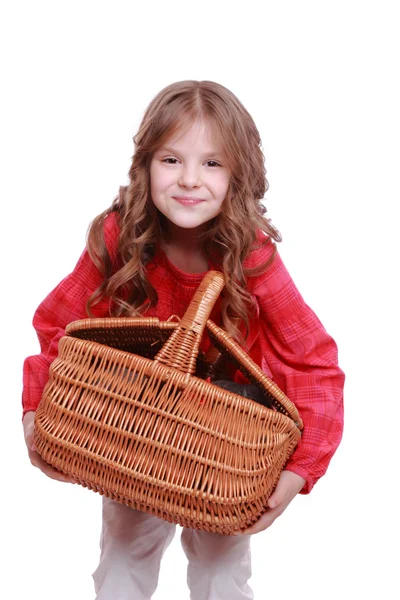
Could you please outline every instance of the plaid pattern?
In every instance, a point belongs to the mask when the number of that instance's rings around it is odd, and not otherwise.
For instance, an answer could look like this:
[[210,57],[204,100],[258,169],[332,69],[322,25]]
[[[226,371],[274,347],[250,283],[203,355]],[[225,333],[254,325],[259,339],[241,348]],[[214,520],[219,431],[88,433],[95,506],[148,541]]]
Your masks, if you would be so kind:
[[[302,438],[286,467],[304,478],[307,482],[301,493],[308,493],[316,482],[326,471],[330,461],[341,440],[343,425],[343,396],[344,374],[338,366],[337,347],[317,317],[304,301],[277,252],[271,265],[264,274],[248,278],[248,289],[257,301],[257,312],[250,321],[250,331],[245,350],[262,369],[287,395],[297,407],[304,423]],[[28,357],[24,362],[23,413],[37,409],[48,377],[49,365],[57,356],[58,342],[69,322],[87,317],[85,306],[87,299],[100,284],[101,276],[85,249],[74,269],[45,299],[36,310],[33,321],[41,347],[40,354]],[[158,292],[158,304],[145,312],[146,316],[156,316],[165,321],[171,314],[182,317],[196,289],[204,275],[183,273],[173,265],[162,252],[158,253],[147,269],[148,278]],[[255,266],[269,258],[274,250],[269,242],[262,248],[253,251],[246,262],[246,266]],[[105,223],[106,242],[111,252],[115,249],[118,230],[113,213]],[[105,300],[92,309],[95,316],[109,316],[109,302]],[[219,301],[210,316],[215,322],[219,322]],[[207,350],[209,341],[205,335],[202,349]],[[239,372],[236,380],[242,380]]]

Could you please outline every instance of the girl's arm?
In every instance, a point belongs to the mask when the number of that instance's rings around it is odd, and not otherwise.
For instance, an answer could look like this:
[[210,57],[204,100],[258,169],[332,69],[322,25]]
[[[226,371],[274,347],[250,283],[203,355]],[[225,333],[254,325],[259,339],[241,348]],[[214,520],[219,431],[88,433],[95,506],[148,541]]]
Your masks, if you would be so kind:
[[86,317],[85,305],[87,298],[100,285],[101,276],[85,250],[80,258],[73,272],[67,277],[48,295],[35,312],[33,323],[39,339],[41,350],[39,354],[29,357],[24,361],[22,402],[23,406],[23,425],[25,441],[31,463],[49,477],[60,481],[73,482],[72,479],[48,465],[36,451],[33,440],[35,412],[42,396],[44,387],[48,379],[50,363],[56,358],[58,351],[58,341],[64,334],[66,325],[71,321]]
[[72,273],[60,282],[57,286],[44,300],[39,306],[34,314],[33,325],[37,333],[40,345],[40,353],[26,358],[24,362],[23,373],[23,392],[22,397],[23,415],[29,411],[35,411],[41,399],[44,387],[48,379],[50,363],[57,357],[59,339],[64,335],[67,324],[73,321],[87,317],[85,307],[88,297],[101,284],[101,275],[85,250],[81,256]]
[[[343,428],[343,397],[344,375],[338,364],[337,345],[327,332],[314,312],[307,306],[292,280],[278,253],[265,273],[253,280],[252,292],[256,298],[259,308],[260,329],[263,369],[270,372],[275,382],[287,395],[297,407],[304,423],[302,437],[286,468],[304,479],[306,483],[300,493],[309,493],[316,481],[327,471],[329,463],[341,440]],[[272,253],[272,244],[268,244],[266,252]]]
[[[26,358],[23,371],[23,392],[22,397],[23,415],[29,411],[35,411],[41,399],[44,387],[48,379],[50,363],[57,357],[59,339],[64,335],[66,326],[72,321],[87,318],[86,303],[93,292],[98,288],[102,281],[102,276],[88,254],[86,249],[79,259],[72,273],[62,280],[58,285],[44,300],[36,310],[33,320],[33,325],[37,333],[40,345],[40,353]],[[118,228],[115,213],[110,213],[104,221],[104,230],[105,240],[110,254],[114,254],[118,235]],[[108,316],[109,303],[106,299],[95,306],[93,311],[96,316]]]

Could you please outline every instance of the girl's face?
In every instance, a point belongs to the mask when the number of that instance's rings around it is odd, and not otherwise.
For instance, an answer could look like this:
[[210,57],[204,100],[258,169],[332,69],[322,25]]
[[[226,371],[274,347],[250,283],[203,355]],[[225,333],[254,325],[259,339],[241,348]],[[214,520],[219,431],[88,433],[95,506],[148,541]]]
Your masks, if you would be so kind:
[[172,136],[154,153],[150,168],[150,186],[152,199],[156,207],[168,220],[178,228],[202,230],[204,225],[221,212],[223,202],[228,190],[230,181],[230,171],[221,147],[216,144],[211,128],[206,122],[199,121],[183,132],[178,132]]

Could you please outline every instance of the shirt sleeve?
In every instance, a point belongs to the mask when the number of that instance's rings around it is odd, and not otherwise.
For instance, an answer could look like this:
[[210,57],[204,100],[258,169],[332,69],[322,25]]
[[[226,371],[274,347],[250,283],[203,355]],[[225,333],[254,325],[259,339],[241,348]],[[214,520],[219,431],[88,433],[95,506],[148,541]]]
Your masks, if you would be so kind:
[[316,482],[327,470],[329,463],[341,440],[343,429],[343,397],[344,375],[338,364],[337,346],[316,315],[305,302],[295,285],[277,252],[272,263],[263,275],[257,277],[253,291],[259,307],[259,320],[262,331],[262,357],[275,382],[297,407],[304,425],[301,439],[287,464],[286,469],[295,472],[307,481],[301,493],[309,493]]
[[59,339],[64,335],[66,326],[71,322],[86,317],[86,301],[93,292],[101,284],[101,276],[85,249],[72,273],[62,280],[52,292],[41,303],[34,314],[33,325],[36,331],[40,345],[40,353],[26,358],[23,367],[23,390],[22,397],[23,415],[29,411],[35,411],[41,399],[44,387],[48,379],[50,363],[57,357]]
[[[59,340],[65,333],[66,326],[73,321],[87,317],[86,303],[91,294],[98,288],[102,281],[102,275],[91,259],[86,249],[80,257],[73,271],[56,286],[37,308],[33,318],[33,326],[36,331],[40,345],[40,353],[26,358],[23,367],[23,387],[22,398],[23,416],[27,412],[36,410],[41,399],[45,385],[48,381],[50,364],[57,357]],[[109,252],[113,252],[117,236],[118,229],[115,215],[112,213],[106,218],[104,226],[105,239]],[[96,316],[105,316],[108,312],[108,301],[104,300],[94,307],[93,312]]]

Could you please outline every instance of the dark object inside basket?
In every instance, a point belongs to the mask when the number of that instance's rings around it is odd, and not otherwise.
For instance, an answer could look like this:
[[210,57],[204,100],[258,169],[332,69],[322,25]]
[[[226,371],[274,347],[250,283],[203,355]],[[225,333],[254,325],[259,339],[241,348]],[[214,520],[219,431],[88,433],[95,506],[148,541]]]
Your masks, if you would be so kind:
[[241,396],[252,400],[269,408],[272,408],[272,404],[270,400],[267,395],[263,393],[261,389],[257,385],[251,384],[246,384],[238,383],[228,380],[218,380],[211,383],[226,390],[232,392]]

